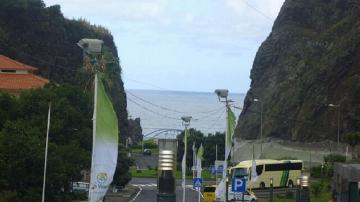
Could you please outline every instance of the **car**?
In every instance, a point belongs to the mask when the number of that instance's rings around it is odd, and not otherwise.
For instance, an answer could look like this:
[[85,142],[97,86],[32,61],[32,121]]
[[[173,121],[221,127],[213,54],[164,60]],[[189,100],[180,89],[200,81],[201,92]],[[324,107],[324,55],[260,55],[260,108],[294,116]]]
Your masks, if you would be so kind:
[[[243,193],[236,193],[236,194],[233,192],[229,191],[228,201],[234,202],[237,201],[242,201],[242,195]],[[244,192],[244,200],[244,201],[249,202],[254,202],[258,201],[258,200],[254,193],[249,191],[248,191]],[[217,199],[214,201],[218,202],[223,201],[219,198],[215,198]]]
[[[257,201],[257,198],[253,192],[247,191],[245,193],[244,191],[244,201],[250,202],[254,202]],[[228,200],[231,201],[242,201],[242,195],[243,193],[236,193],[236,194],[233,192],[229,192],[229,195]]]
[[144,149],[143,154],[143,155],[147,155],[151,156],[151,150],[149,149]]

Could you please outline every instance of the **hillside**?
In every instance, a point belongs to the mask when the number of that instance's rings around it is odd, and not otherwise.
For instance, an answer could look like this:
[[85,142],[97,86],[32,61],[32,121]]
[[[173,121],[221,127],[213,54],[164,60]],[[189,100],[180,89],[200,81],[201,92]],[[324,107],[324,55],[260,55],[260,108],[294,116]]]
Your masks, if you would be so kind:
[[244,102],[244,108],[240,116],[236,130],[236,136],[246,139],[260,138],[260,120],[261,102],[254,102],[255,98],[261,100],[263,107],[263,137],[272,137],[296,141],[306,141],[337,140],[337,124],[338,108],[328,106],[329,104],[340,105],[340,135],[349,132],[360,130],[360,1],[346,0],[308,0],[304,1],[294,0],[286,0],[273,26],[272,32],[262,44],[256,55],[251,72],[251,85]]
[[[50,80],[50,84],[41,89],[30,90],[14,95],[0,92],[0,201],[41,201],[47,112],[51,101],[51,124],[49,138],[49,151],[47,175],[46,200],[56,202],[70,201],[84,199],[83,195],[71,192],[71,182],[84,180],[81,172],[90,168],[91,158],[93,98],[92,75],[83,68],[83,52],[76,44],[81,38],[96,38],[104,40],[104,57],[107,62],[104,69],[106,89],[110,95],[119,120],[120,138],[120,143],[124,143],[126,138],[130,136],[134,139],[141,135],[140,120],[127,120],[126,97],[121,76],[121,69],[115,45],[111,33],[104,27],[92,25],[84,20],[71,20],[64,18],[59,6],[46,7],[42,0],[0,0],[0,54],[30,65],[39,68],[38,74]],[[119,186],[124,186],[131,178],[129,171],[132,161],[127,155],[128,151],[123,144],[119,144],[118,166],[116,168],[113,184]]]
[[70,84],[79,85],[84,87],[89,80],[89,75],[80,70],[83,63],[83,56],[80,48],[76,44],[81,38],[95,38],[102,39],[105,43],[108,60],[116,62],[106,66],[109,74],[110,93],[119,119],[119,126],[121,133],[121,138],[125,138],[131,135],[128,128],[126,96],[121,78],[121,71],[116,47],[111,34],[107,29],[100,26],[92,25],[84,20],[71,20],[64,18],[59,6],[46,7],[44,3],[40,0],[0,0],[0,53],[16,60],[39,68],[39,74],[55,83],[62,84],[66,83]]

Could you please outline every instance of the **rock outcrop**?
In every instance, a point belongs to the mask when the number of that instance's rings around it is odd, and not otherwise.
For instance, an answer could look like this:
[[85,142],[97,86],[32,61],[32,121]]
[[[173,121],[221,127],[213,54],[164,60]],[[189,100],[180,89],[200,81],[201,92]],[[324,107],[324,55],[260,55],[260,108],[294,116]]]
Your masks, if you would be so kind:
[[[337,125],[339,116],[340,141],[345,133],[360,130],[360,0],[286,0],[275,22],[271,33],[258,50],[251,72],[251,85],[244,102],[244,108],[240,116],[236,130],[236,136],[245,139],[251,139],[260,138],[261,104],[263,105],[263,137],[272,137],[296,141],[306,141],[337,140]],[[253,102],[257,98],[262,102]]]

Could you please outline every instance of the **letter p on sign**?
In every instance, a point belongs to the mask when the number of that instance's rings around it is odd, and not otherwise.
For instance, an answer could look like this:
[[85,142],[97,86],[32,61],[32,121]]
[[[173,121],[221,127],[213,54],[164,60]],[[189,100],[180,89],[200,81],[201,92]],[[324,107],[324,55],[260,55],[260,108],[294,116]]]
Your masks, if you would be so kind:
[[244,178],[233,178],[232,181],[232,191],[235,192],[245,192],[246,190],[246,179]]

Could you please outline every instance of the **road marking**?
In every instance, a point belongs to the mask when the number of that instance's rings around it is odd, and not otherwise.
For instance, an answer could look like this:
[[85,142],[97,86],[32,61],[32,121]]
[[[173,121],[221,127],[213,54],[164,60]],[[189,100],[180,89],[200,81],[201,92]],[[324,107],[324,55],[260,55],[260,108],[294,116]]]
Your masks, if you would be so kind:
[[194,187],[190,185],[186,185],[186,189],[187,188],[193,191],[200,193],[201,198],[204,198],[202,193],[199,191],[193,188]]
[[142,188],[140,187],[138,187],[139,189],[138,193],[136,194],[132,200],[130,200],[130,202],[134,202],[140,194],[142,192]]
[[132,184],[132,186],[139,187],[157,187],[157,184],[151,183],[147,184]]

